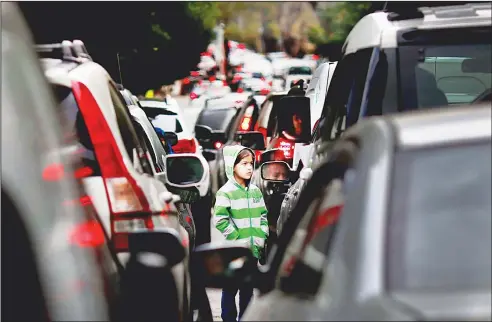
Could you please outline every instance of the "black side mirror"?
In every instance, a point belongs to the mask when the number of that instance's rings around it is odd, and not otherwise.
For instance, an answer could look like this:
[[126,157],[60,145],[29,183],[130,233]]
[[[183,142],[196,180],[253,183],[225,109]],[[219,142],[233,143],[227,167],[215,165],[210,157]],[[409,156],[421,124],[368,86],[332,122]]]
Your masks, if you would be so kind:
[[196,125],[195,128],[195,137],[199,140],[207,140],[211,139],[213,130],[208,126],[202,125]]
[[172,147],[178,143],[178,138],[176,133],[172,132],[165,132],[163,135],[161,132],[157,132],[157,134],[159,138],[163,144],[164,145],[167,143],[171,144]]
[[[181,239],[176,230],[168,228],[160,228],[160,230],[136,232],[128,234],[128,245],[131,256],[137,256],[136,260],[145,265],[156,267],[159,263],[163,267],[172,267],[182,262],[185,257],[185,249],[181,243]],[[159,256],[162,256],[161,260],[159,260]]]
[[261,171],[260,169],[262,179],[270,182],[274,182],[285,183],[289,182],[290,176],[290,167],[286,162],[282,161],[269,161],[271,162],[266,162],[261,165]]
[[190,153],[182,153],[176,154],[167,155],[165,160],[167,172],[167,184],[179,188],[184,188],[195,187],[203,181],[205,176],[205,164],[203,164],[201,159],[194,154]]
[[310,104],[310,100],[308,97],[300,96],[287,96],[280,99],[278,111],[283,111],[277,114],[277,119],[279,132],[284,132],[296,138],[296,142],[309,142],[311,139],[311,125]]
[[264,138],[261,132],[253,131],[249,131],[251,132],[237,132],[235,136],[235,141],[239,142],[242,146],[255,150],[263,150],[266,148],[265,145]]
[[257,261],[249,248],[238,246],[237,242],[224,242],[219,246],[211,244],[205,244],[197,247],[193,253],[193,262],[191,266],[202,272],[201,279],[204,283],[206,287],[217,288],[223,288],[226,286],[235,285],[239,286],[242,284],[250,282],[258,272]]

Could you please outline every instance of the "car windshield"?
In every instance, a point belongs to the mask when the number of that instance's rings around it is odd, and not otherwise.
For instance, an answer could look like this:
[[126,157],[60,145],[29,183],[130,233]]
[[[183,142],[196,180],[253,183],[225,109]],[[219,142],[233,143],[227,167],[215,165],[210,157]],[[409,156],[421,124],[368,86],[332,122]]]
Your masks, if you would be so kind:
[[203,110],[198,117],[197,122],[196,120],[196,125],[204,125],[209,126],[212,130],[225,131],[227,127],[234,117],[237,110],[233,106],[229,108],[219,108],[221,109],[213,108],[208,108]]
[[289,74],[292,75],[311,75],[312,73],[312,72],[311,68],[302,66],[303,67],[290,67],[288,71]]
[[456,291],[491,291],[492,252],[491,227],[491,141],[481,143],[433,149],[400,152],[395,159],[395,175],[393,183],[388,229],[389,235],[386,243],[388,247],[387,278],[389,289],[399,291],[449,292]]

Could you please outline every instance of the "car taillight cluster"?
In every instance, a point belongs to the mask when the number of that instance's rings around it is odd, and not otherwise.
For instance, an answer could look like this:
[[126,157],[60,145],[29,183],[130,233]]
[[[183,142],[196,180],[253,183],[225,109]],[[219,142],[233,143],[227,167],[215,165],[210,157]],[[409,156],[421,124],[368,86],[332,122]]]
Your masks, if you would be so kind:
[[178,140],[177,144],[172,147],[173,151],[176,153],[196,153],[197,149],[197,144],[196,140],[193,138],[191,139],[184,139]]
[[275,146],[275,148],[278,148],[282,150],[285,158],[288,159],[293,159],[294,152],[294,148],[295,146],[293,142],[280,138]]
[[128,250],[128,235],[131,231],[119,229],[123,222],[129,222],[136,223],[136,226],[131,228],[138,228],[153,229],[151,213],[149,204],[142,190],[138,185],[127,169],[111,131],[97,103],[88,88],[83,84],[79,82],[73,82],[72,86],[75,97],[85,121],[93,144],[95,153],[100,167],[107,194],[108,202],[110,206],[110,217],[112,237],[115,250],[121,252]]
[[193,100],[198,98],[198,95],[196,93],[192,92],[191,94],[190,92],[190,99]]
[[252,116],[254,111],[254,107],[253,105],[249,105],[246,110],[243,118],[241,121],[240,125],[239,130],[244,131],[249,131],[250,129]]

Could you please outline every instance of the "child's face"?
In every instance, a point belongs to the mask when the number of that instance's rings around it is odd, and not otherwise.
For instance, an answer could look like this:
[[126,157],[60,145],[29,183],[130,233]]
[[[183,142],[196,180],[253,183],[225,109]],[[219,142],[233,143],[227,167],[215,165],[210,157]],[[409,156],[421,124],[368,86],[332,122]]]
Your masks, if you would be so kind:
[[253,159],[251,155],[249,155],[241,160],[234,168],[234,172],[236,175],[242,179],[247,180],[251,179],[253,171]]

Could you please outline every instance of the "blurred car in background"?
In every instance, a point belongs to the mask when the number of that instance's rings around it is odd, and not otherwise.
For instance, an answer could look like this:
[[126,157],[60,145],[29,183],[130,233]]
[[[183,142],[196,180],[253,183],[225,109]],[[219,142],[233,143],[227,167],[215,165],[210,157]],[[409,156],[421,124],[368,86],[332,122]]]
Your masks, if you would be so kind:
[[114,320],[121,270],[104,229],[81,182],[81,177],[85,172],[79,156],[74,152],[77,148],[75,138],[62,109],[57,107],[52,91],[43,75],[30,33],[20,11],[15,3],[1,3],[2,39],[1,101],[2,111],[2,245],[3,275],[2,320],[21,321]]

